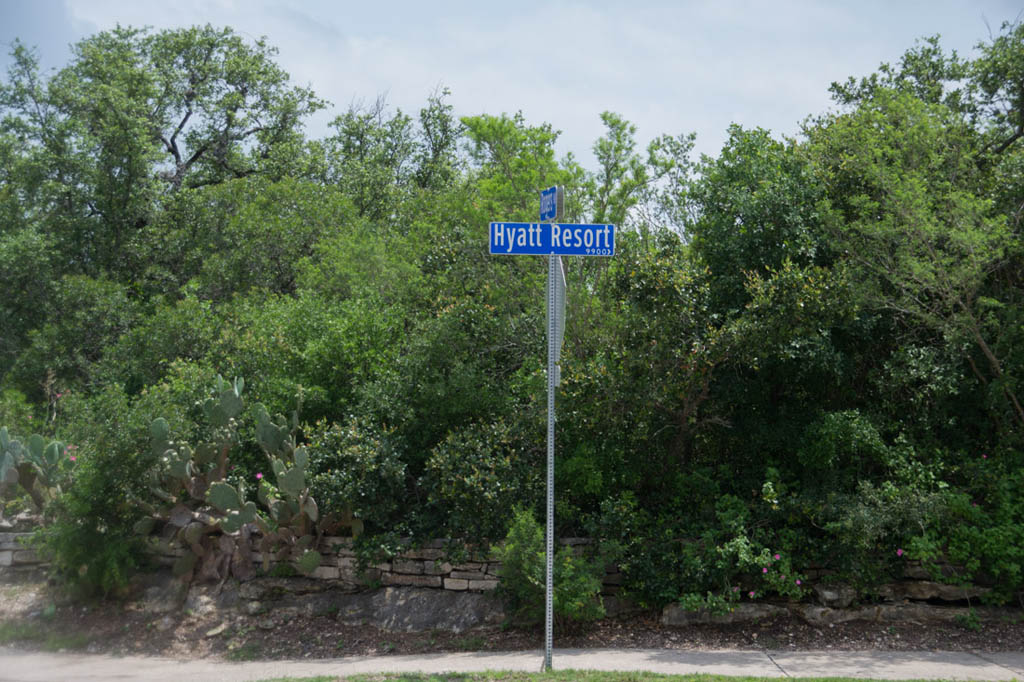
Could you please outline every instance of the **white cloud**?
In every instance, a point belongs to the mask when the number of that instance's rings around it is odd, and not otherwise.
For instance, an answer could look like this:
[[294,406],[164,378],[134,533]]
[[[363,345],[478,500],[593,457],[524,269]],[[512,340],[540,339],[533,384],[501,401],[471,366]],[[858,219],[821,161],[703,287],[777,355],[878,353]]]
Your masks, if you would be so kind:
[[[618,112],[637,125],[641,142],[662,133],[698,132],[698,151],[716,153],[730,122],[769,128],[779,134],[796,134],[800,120],[829,108],[828,83],[871,72],[881,61],[893,61],[920,36],[943,33],[943,44],[964,53],[986,35],[985,18],[996,31],[1002,21],[1016,18],[1020,5],[1004,0],[927,0],[841,2],[777,0],[770,3],[741,0],[582,2],[527,0],[510,4],[471,2],[383,2],[183,0],[174,3],[133,0],[68,0],[64,22],[81,36],[116,25],[151,25],[158,29],[207,23],[230,26],[252,38],[264,35],[280,50],[279,61],[298,84],[310,85],[337,108],[316,118],[309,127],[312,135],[324,135],[327,122],[354,101],[371,102],[384,92],[392,105],[414,115],[439,84],[450,87],[456,112],[465,115],[522,111],[530,123],[549,122],[563,133],[559,151],[572,151],[589,164],[591,143],[603,132],[598,114],[605,109]],[[28,41],[48,45],[37,22],[24,21]],[[0,0],[5,19],[14,2]]]

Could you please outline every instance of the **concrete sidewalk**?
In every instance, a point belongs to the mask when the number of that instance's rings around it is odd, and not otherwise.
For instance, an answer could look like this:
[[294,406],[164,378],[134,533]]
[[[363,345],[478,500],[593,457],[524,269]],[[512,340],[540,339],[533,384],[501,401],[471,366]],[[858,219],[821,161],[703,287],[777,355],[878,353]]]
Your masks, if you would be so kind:
[[[959,652],[837,652],[630,650],[597,649],[593,650],[563,649],[554,651],[553,662],[555,669],[576,669],[638,671],[679,674],[704,673],[772,678],[817,676],[895,679],[1024,680],[1024,652],[975,654]],[[392,672],[476,672],[490,670],[539,671],[543,657],[540,651],[505,653],[467,653],[372,657],[348,657],[335,659],[230,663],[200,660],[188,661],[140,657],[117,657],[102,655],[28,653],[0,647],[0,681],[29,682],[139,680],[149,682],[247,682],[283,677],[340,676]]]

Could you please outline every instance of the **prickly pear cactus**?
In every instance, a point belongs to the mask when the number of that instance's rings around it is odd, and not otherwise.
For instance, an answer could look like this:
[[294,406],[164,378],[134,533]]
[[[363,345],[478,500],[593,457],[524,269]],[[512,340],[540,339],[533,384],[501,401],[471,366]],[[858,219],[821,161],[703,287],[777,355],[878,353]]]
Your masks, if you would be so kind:
[[256,519],[262,534],[260,547],[266,569],[272,556],[278,560],[291,559],[298,570],[310,574],[319,564],[319,553],[314,550],[321,534],[318,524],[320,517],[318,505],[310,493],[308,482],[309,458],[305,447],[297,445],[295,434],[297,427],[297,418],[289,426],[281,415],[273,419],[261,404],[257,409],[257,439],[267,458],[276,481],[276,486],[262,485],[259,492],[260,500],[268,510],[268,519]]
[[34,434],[24,443],[10,436],[6,427],[1,427],[0,432],[0,487],[6,488],[15,485],[20,485],[29,495],[38,509],[42,510],[61,493],[60,485],[62,468],[66,466],[67,450],[63,443],[55,440],[48,443],[41,435]]
[[256,517],[256,503],[243,501],[242,493],[224,481],[231,449],[237,442],[237,418],[243,410],[242,390],[245,383],[238,378],[231,384],[219,377],[214,394],[201,405],[204,413],[215,428],[214,438],[194,446],[173,440],[168,422],[163,417],[153,420],[150,431],[152,452],[158,463],[152,474],[151,488],[158,505],[140,502],[148,514],[136,524],[136,532],[148,535],[161,526],[170,544],[180,547],[184,553],[173,566],[179,576],[223,579],[232,573],[243,578],[251,562],[233,560],[238,555],[248,555],[248,533],[242,532],[246,524],[252,524]]
[[160,526],[172,544],[181,548],[183,554],[173,566],[176,573],[187,578],[223,579],[230,575],[245,579],[251,570],[250,536],[258,534],[265,570],[272,559],[292,561],[297,569],[308,574],[318,567],[321,554],[317,553],[319,508],[309,493],[307,478],[309,459],[304,448],[296,445],[297,415],[290,426],[281,416],[273,420],[262,406],[257,407],[256,435],[274,473],[276,487],[265,480],[258,491],[258,500],[267,510],[261,514],[254,501],[246,500],[244,492],[225,481],[229,454],[237,439],[237,420],[244,406],[241,394],[245,384],[238,378],[232,384],[219,378],[212,396],[202,404],[203,413],[215,429],[216,439],[193,446],[173,440],[168,422],[160,417],[151,424],[151,447],[159,467],[154,471],[153,492],[160,505],[143,505],[149,514],[136,525],[137,532],[148,534]]
[[10,438],[6,426],[0,429],[0,484],[6,484],[13,485],[18,483],[18,475],[17,466],[23,460],[22,445],[18,440]]

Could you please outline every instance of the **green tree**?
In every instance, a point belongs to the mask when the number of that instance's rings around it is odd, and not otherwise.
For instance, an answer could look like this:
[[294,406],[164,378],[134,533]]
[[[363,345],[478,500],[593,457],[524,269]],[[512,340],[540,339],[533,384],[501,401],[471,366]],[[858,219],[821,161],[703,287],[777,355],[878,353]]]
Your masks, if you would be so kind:
[[91,36],[73,46],[73,62],[47,79],[39,73],[35,56],[21,44],[15,44],[9,77],[0,89],[0,110],[4,115],[2,130],[24,138],[27,171],[17,180],[33,200],[32,214],[57,241],[65,264],[74,271],[94,274],[105,269],[122,277],[132,274],[131,248],[141,228],[151,221],[161,194],[264,172],[279,172],[296,157],[302,142],[301,119],[324,105],[309,90],[290,86],[287,75],[273,61],[274,50],[261,40],[249,44],[230,30],[208,27],[157,31],[121,27]]
[[949,343],[968,338],[980,354],[977,363],[972,353],[964,358],[980,381],[990,384],[1005,397],[1012,419],[1024,427],[1024,411],[1017,396],[1016,379],[1005,372],[1003,360],[996,355],[986,323],[986,308],[1000,303],[983,296],[985,283],[1007,254],[1010,236],[1005,217],[994,211],[992,202],[974,191],[979,184],[976,137],[960,116],[944,105],[928,103],[907,94],[881,88],[849,114],[841,114],[809,131],[818,174],[827,185],[832,204],[842,217],[833,233],[866,286],[861,291],[870,304],[888,309],[942,335]]
[[699,178],[689,188],[688,199],[694,214],[686,229],[695,255],[709,271],[715,310],[740,311],[749,299],[745,289],[748,275],[767,276],[771,270],[780,268],[787,259],[800,266],[826,264],[833,258],[823,229],[829,219],[827,206],[823,206],[824,189],[794,142],[777,141],[764,129],[747,130],[732,125],[728,139],[717,159],[705,158],[700,165]]

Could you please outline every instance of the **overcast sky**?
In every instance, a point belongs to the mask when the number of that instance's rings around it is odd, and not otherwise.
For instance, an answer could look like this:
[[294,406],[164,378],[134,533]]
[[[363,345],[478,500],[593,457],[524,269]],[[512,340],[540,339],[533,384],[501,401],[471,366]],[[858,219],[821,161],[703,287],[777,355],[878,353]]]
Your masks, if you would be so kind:
[[[941,34],[943,45],[969,56],[977,42],[997,33],[1003,22],[1021,19],[1022,0],[847,1],[779,0],[760,2],[733,0],[578,2],[519,0],[508,2],[423,0],[402,2],[219,0],[0,0],[0,43],[6,47],[16,38],[38,47],[45,68],[66,64],[69,44],[117,24],[166,28],[199,24],[228,25],[247,37],[264,36],[280,50],[278,61],[299,85],[309,85],[335,108],[308,124],[312,137],[324,135],[327,122],[354,102],[368,103],[385,94],[390,105],[414,115],[438,87],[449,87],[457,115],[522,111],[529,123],[549,122],[562,133],[559,152],[573,151],[587,167],[592,165],[591,145],[602,132],[599,113],[609,109],[637,124],[640,143],[658,135],[697,132],[697,151],[717,155],[729,123],[768,128],[778,136],[797,134],[800,120],[829,109],[828,85],[833,81],[868,74],[884,61],[894,61],[920,37]],[[0,64],[5,74],[8,61],[5,48]]]

